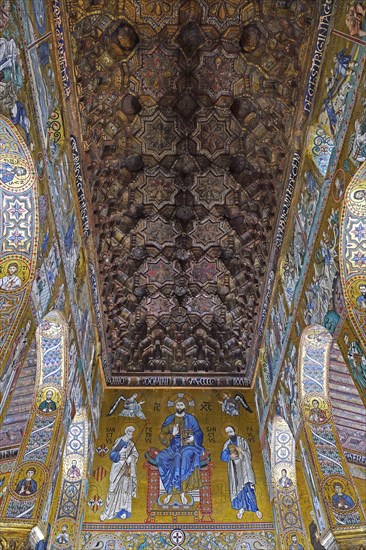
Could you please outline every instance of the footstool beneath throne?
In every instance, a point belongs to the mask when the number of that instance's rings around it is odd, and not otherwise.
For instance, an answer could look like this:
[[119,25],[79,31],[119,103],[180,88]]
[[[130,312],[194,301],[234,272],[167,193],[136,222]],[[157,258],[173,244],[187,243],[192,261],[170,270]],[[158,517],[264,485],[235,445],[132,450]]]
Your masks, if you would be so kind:
[[185,504],[182,503],[179,494],[167,504],[163,503],[162,496],[166,494],[161,482],[158,468],[156,458],[160,450],[153,447],[148,449],[145,455],[146,462],[143,466],[147,469],[148,479],[147,508],[147,516],[146,523],[154,523],[157,516],[171,516],[174,524],[179,516],[192,516],[195,523],[200,522],[213,522],[212,511],[211,474],[213,466],[211,462],[210,454],[206,449],[200,460],[200,473],[202,484],[202,488],[191,493],[189,502]]

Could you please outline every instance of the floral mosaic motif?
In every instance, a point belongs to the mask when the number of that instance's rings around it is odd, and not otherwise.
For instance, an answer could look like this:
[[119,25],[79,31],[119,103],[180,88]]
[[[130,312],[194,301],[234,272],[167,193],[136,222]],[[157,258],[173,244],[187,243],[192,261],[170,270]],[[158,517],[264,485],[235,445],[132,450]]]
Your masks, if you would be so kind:
[[29,519],[33,516],[33,512],[35,505],[35,500],[30,500],[24,501],[12,498],[11,498],[8,504],[5,517],[10,518],[18,518]]
[[343,474],[344,472],[342,464],[342,461],[334,434],[334,430],[331,425],[326,425],[324,426],[312,426],[311,433],[314,445],[317,449],[321,471],[324,475],[337,474]]
[[33,236],[36,228],[32,208],[33,203],[32,196],[32,192],[29,192],[23,196],[17,196],[15,197],[4,192],[3,197],[3,221],[4,225],[7,229],[8,235],[8,239],[3,241],[3,252],[14,253],[24,253],[27,255],[31,252]]
[[45,418],[37,415],[35,418],[33,428],[29,436],[26,448],[24,454],[24,460],[36,460],[45,464],[49,449],[48,446],[52,437],[55,420],[54,418]]
[[231,532],[209,531],[185,531],[182,529],[176,529],[172,531],[149,531],[142,533],[135,533],[132,535],[128,533],[114,533],[106,534],[89,532],[87,531],[83,532],[82,546],[82,550],[91,550],[96,547],[107,548],[112,547],[116,550],[122,550],[127,547],[130,550],[136,550],[144,548],[153,548],[157,550],[201,550],[204,548],[220,548],[229,550],[241,550],[244,548],[260,548],[264,550],[276,550],[274,531],[264,530],[260,532],[242,531]]
[[81,457],[85,457],[86,446],[85,420],[80,421],[74,420],[71,425],[69,429],[68,437],[66,445],[66,456],[77,454]]

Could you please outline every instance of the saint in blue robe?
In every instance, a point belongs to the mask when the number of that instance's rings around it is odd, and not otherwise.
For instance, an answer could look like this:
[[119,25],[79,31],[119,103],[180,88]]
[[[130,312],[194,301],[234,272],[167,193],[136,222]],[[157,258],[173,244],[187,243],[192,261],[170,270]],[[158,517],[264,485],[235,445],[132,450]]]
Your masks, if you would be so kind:
[[37,492],[37,483],[36,481],[32,479],[28,479],[24,478],[18,482],[15,492],[20,495],[22,496],[26,496],[34,494]]
[[332,497],[332,503],[334,507],[335,508],[339,510],[347,510],[353,507],[355,504],[353,500],[349,495],[345,494],[334,494]]

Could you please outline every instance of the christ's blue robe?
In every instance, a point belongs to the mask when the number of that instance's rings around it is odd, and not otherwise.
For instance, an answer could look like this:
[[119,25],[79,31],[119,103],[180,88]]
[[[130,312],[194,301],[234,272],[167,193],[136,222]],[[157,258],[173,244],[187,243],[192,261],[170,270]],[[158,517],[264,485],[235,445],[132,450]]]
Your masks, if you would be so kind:
[[[184,425],[185,429],[191,430],[194,438],[194,445],[181,446],[181,435],[179,434],[171,438],[169,446],[157,454],[156,460],[162,482],[167,493],[171,493],[173,488],[182,493],[182,485],[184,481],[190,477],[196,468],[200,468],[200,456],[204,453],[203,442],[203,433],[195,417],[190,414],[185,414],[184,419]],[[162,426],[162,429],[170,424],[174,425],[175,415],[173,414],[166,418]]]

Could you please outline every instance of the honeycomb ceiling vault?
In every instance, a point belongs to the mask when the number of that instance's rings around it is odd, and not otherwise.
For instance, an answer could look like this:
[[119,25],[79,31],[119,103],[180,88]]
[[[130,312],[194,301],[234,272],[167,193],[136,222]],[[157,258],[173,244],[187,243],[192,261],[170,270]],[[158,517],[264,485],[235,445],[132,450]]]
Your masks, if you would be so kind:
[[163,373],[167,377],[184,373],[208,373],[218,380],[238,375],[250,386],[255,364],[255,335],[270,255],[270,248],[291,154],[296,111],[306,76],[303,63],[308,54],[315,1],[295,0],[290,2],[234,0],[124,0],[88,0],[68,3],[69,20],[85,154],[85,166],[93,206],[106,339],[108,382],[114,383],[132,377]]

